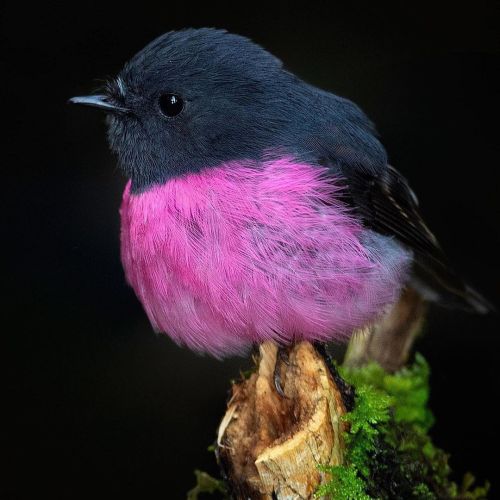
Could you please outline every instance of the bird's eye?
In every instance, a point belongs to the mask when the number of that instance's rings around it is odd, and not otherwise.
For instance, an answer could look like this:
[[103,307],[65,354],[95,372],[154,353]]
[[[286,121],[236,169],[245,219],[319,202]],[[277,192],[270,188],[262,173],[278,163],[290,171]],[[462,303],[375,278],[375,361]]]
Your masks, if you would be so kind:
[[168,93],[162,94],[159,98],[159,106],[161,111],[163,115],[169,117],[173,117],[179,114],[182,110],[184,106],[184,103],[181,97],[175,94]]

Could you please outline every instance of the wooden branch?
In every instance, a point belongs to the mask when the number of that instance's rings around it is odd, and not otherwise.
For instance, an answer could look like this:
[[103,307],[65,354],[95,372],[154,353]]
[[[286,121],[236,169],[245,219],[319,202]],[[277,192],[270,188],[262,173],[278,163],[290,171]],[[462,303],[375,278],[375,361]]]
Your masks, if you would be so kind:
[[414,342],[421,326],[426,309],[425,303],[420,295],[412,289],[407,289],[403,293],[399,302],[384,316],[379,320],[361,331],[354,333],[349,345],[344,362],[344,366],[359,366],[371,361],[378,362],[387,372],[395,372],[405,365]]
[[317,465],[337,465],[343,463],[344,447],[342,435],[346,425],[339,419],[346,411],[339,388],[335,383],[323,357],[306,341],[291,347],[287,361],[280,361],[281,379],[285,397],[279,395],[274,386],[274,372],[278,347],[268,342],[261,346],[258,370],[247,379],[232,386],[232,395],[218,432],[218,457],[233,497],[239,499],[310,499],[318,485],[327,478],[318,470]]

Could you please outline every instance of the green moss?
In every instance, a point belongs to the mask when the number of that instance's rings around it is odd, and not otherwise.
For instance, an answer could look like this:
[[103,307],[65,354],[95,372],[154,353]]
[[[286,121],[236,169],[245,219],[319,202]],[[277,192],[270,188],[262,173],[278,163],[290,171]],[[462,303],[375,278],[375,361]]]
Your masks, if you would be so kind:
[[198,500],[199,496],[203,494],[211,494],[218,493],[224,498],[229,498],[228,494],[223,481],[214,478],[205,472],[195,470],[196,484],[187,494],[187,500]]
[[371,387],[381,394],[388,396],[393,400],[391,406],[394,411],[394,420],[399,423],[403,422],[419,428],[424,432],[428,431],[433,423],[433,416],[427,406],[429,394],[429,380],[430,372],[429,367],[423,356],[417,353],[414,364],[410,367],[404,368],[396,374],[390,374],[386,372],[376,363],[371,363],[360,368],[354,369],[341,368],[341,374],[348,382],[356,387]]
[[350,430],[345,436],[348,453],[349,463],[354,464],[356,468],[364,477],[368,477],[370,473],[370,465],[372,453],[377,449],[378,438],[380,431],[380,426],[389,421],[390,417],[389,412],[390,405],[392,401],[390,397],[376,391],[371,387],[367,385],[360,386],[357,392],[356,405],[352,412],[346,415],[344,420],[350,424]]
[[393,400],[390,396],[379,391],[367,384],[360,383],[356,387],[356,403],[353,411],[345,415],[344,420],[349,423],[350,430],[344,436],[346,443],[346,465],[329,467],[321,466],[321,470],[330,474],[332,479],[320,487],[316,493],[316,497],[324,496],[348,500],[362,500],[371,498],[368,494],[367,481],[370,476],[373,457],[379,448],[381,428],[390,421],[390,410]]
[[460,490],[459,495],[460,498],[469,499],[479,499],[486,498],[490,487],[490,485],[487,481],[484,486],[476,486],[473,490],[472,488],[475,482],[475,477],[469,472],[464,475],[464,476]]
[[[466,474],[460,486],[450,479],[451,470],[448,464],[448,455],[434,445],[428,433],[433,423],[433,417],[428,407],[430,369],[423,356],[417,355],[413,365],[395,374],[388,374],[379,366],[373,363],[356,369],[339,368],[342,377],[356,389],[355,408],[344,417],[349,424],[349,431],[345,433],[346,449],[345,465],[338,466],[320,466],[321,470],[332,477],[316,491],[316,497],[327,497],[340,500],[400,499],[436,500],[442,498],[476,500],[486,498],[489,485],[474,488],[474,477],[470,474]],[[199,495],[216,493],[224,498],[229,497],[223,482],[199,471],[195,471],[197,484],[188,494],[188,500],[197,500]]]
[[371,500],[365,491],[365,482],[361,479],[355,466],[351,464],[347,466],[327,467],[319,467],[324,471],[333,474],[336,479],[320,486],[316,493],[317,498],[325,496],[337,500]]
[[331,480],[319,488],[316,495],[353,500],[372,498],[411,499],[464,498],[477,499],[486,497],[488,486],[472,488],[473,483],[468,475],[460,488],[451,480],[447,454],[435,446],[428,434],[434,418],[427,406],[429,394],[429,366],[421,355],[417,355],[413,365],[395,374],[388,374],[379,366],[373,363],[356,369],[340,368],[340,373],[346,381],[354,386],[356,393],[356,402],[354,410],[346,415],[345,419],[351,426],[345,435],[346,445],[346,465],[321,468],[331,475]]

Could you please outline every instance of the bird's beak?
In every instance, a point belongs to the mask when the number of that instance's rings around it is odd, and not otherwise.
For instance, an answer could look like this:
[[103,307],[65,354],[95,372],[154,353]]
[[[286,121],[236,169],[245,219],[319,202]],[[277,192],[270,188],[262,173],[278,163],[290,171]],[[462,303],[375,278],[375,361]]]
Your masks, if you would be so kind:
[[107,112],[114,113],[125,114],[130,113],[129,109],[119,106],[115,103],[106,95],[91,95],[89,96],[84,96],[74,97],[69,99],[69,103],[93,107],[101,109]]

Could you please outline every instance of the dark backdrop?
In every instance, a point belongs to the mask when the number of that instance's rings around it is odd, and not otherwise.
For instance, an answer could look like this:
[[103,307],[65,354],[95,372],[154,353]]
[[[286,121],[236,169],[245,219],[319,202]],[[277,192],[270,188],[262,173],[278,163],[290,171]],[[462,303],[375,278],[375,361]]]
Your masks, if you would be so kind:
[[[124,182],[107,148],[102,115],[65,105],[69,97],[91,91],[101,78],[115,74],[129,57],[162,32],[188,26],[218,26],[249,36],[283,59],[288,67],[309,81],[357,101],[377,124],[393,164],[407,175],[420,198],[424,214],[461,272],[495,302],[499,298],[498,211],[498,13],[491,3],[434,8],[418,2],[400,2],[405,7],[359,6],[347,10],[329,2],[323,7],[271,8],[247,2],[234,9],[164,2],[159,6],[141,2],[133,11],[124,3],[107,6],[65,2],[58,8],[18,1],[5,4],[2,13],[1,77],[7,88],[2,93],[2,199],[5,203],[2,248],[7,251],[3,274],[8,308],[3,335],[7,386],[2,412],[11,422],[1,428],[10,445],[1,449],[7,463],[7,498],[30,498],[43,493],[55,498],[87,498],[127,496],[181,498],[192,484],[194,467],[216,472],[212,455],[207,451],[224,408],[229,379],[249,362],[239,359],[218,362],[178,348],[167,338],[154,336],[132,291],[126,286],[119,259],[118,208]],[[417,346],[432,364],[432,407],[438,420],[433,432],[437,444],[450,451],[457,477],[470,468],[481,479],[497,480],[498,432],[496,403],[498,378],[498,316],[480,317],[432,308],[424,337]]]

